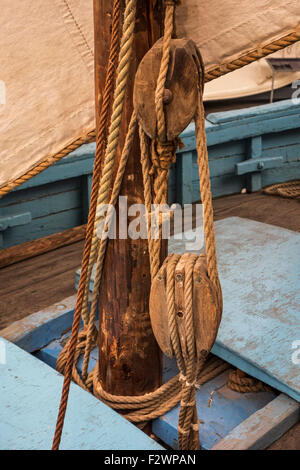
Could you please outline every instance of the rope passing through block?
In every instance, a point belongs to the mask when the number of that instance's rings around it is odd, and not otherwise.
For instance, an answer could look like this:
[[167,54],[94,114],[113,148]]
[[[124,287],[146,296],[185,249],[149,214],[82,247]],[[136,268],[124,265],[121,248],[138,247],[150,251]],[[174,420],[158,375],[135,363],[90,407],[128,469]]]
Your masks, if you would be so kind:
[[218,300],[221,294],[216,291],[215,287],[208,277],[206,257],[203,253],[199,256],[187,252],[181,256],[176,254],[168,255],[152,283],[150,297],[150,315],[153,332],[163,353],[169,357],[175,356],[180,371],[179,380],[181,384],[181,406],[179,415],[178,434],[179,449],[200,449],[199,436],[195,431],[198,422],[196,404],[196,390],[199,386],[197,379],[205,363],[207,357],[214,343],[221,318],[221,306]]
[[152,140],[151,145],[151,151],[152,167],[150,171],[150,175],[154,175],[157,170],[169,170],[172,163],[175,163],[176,159],[176,152],[178,148],[182,149],[184,145],[179,137],[174,139],[175,140],[165,142],[161,142],[158,140]]

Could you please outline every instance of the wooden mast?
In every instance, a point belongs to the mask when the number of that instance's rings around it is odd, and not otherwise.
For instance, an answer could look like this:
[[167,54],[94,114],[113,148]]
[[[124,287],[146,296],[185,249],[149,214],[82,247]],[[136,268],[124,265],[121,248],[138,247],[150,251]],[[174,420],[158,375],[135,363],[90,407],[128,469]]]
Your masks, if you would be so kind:
[[[99,368],[101,385],[105,391],[118,395],[140,395],[155,390],[161,383],[161,354],[152,332],[149,314],[149,296],[151,283],[147,240],[133,240],[123,239],[110,240],[108,244],[99,303],[99,326],[100,330],[99,349]],[[132,100],[135,73],[138,65],[144,55],[161,35],[163,16],[162,0],[143,0],[138,3],[132,63],[126,94],[120,140],[122,149],[133,107]],[[94,0],[95,42],[95,56],[96,112],[98,117],[100,108],[109,48],[112,0]],[[128,208],[133,204],[144,203],[142,175],[140,161],[138,137],[137,135],[129,159],[120,195],[127,196]],[[163,241],[162,258],[166,255],[167,241]]]

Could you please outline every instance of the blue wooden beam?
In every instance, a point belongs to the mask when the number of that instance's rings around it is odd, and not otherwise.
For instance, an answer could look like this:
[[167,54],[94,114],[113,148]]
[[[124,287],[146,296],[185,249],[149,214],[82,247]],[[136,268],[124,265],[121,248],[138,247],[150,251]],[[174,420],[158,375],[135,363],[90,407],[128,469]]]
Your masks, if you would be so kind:
[[193,201],[193,155],[192,151],[187,152],[179,153],[176,160],[176,186],[177,190],[176,195],[176,202],[182,205],[187,204],[191,204]]
[[8,229],[13,227],[22,226],[28,224],[32,221],[31,213],[29,212],[24,212],[22,213],[16,213],[18,214],[0,216],[0,247],[1,249],[3,246],[3,235],[1,232],[3,232]]
[[92,183],[93,175],[91,174],[87,174],[89,175],[84,175],[82,178],[82,198],[83,204],[82,202],[83,210],[83,223],[87,222],[89,210],[91,194],[92,187]]
[[[217,377],[204,384],[197,393],[197,405],[200,422],[200,437],[202,449],[208,450],[248,417],[264,406],[275,398],[275,393],[269,392],[242,394],[230,390],[226,385],[228,379],[229,371],[226,371]],[[169,412],[154,421],[152,427],[153,433],[165,443],[174,449],[178,449],[177,434],[177,428],[179,409],[178,405]],[[69,337],[71,333],[65,333],[60,339],[53,341],[34,355],[38,358],[55,369],[56,362],[65,342]],[[178,373],[176,361],[163,357],[163,383]],[[94,368],[98,359],[98,348],[94,348],[91,352],[89,367],[89,372]],[[83,358],[81,357],[77,364],[77,370],[82,370]],[[208,408],[208,402],[212,392],[214,392],[212,405]]]
[[31,222],[32,218],[30,212],[23,212],[25,213],[20,213],[11,215],[1,216],[0,219],[0,231],[4,231],[8,228],[14,227],[22,225],[25,225]]
[[[5,348],[6,356],[6,363],[0,363],[1,384],[0,423],[0,450],[50,450],[52,443],[63,380],[63,376],[59,374],[41,361],[6,340],[0,339]],[[161,446],[136,427],[89,393],[72,382],[60,449],[65,450],[162,450]]]
[[57,181],[61,181],[78,176],[93,173],[93,161],[95,153],[96,145],[95,143],[91,143],[83,145],[55,164],[51,166],[46,170],[38,175],[32,178],[25,183],[13,190],[13,192],[46,184]]
[[300,420],[300,404],[283,394],[280,395],[264,407],[252,415],[235,428],[224,438],[217,443],[211,450],[261,450],[265,449],[279,438]]
[[[248,160],[236,164],[236,174],[241,175],[249,173],[260,172],[263,170],[279,167],[283,161],[283,157],[277,156],[279,157],[261,157],[253,157]],[[256,160],[253,159],[256,158]]]
[[76,295],[73,295],[53,305],[13,323],[0,331],[0,336],[12,342],[24,350],[31,353],[42,348],[55,339],[60,337],[63,332],[71,328],[76,300]]

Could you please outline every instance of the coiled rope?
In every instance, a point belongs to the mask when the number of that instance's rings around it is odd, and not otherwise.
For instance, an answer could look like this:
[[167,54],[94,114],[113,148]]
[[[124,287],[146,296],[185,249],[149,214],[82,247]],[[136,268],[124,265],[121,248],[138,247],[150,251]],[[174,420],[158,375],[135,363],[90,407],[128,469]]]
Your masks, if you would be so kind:
[[254,378],[250,377],[244,372],[238,369],[230,372],[229,377],[227,382],[227,386],[233,390],[240,393],[248,393],[253,392],[251,393],[262,392],[270,392],[271,388],[260,381]]
[[285,198],[296,199],[300,199],[300,181],[299,179],[297,180],[290,181],[288,182],[275,184],[267,187],[263,189],[264,194],[280,196]]

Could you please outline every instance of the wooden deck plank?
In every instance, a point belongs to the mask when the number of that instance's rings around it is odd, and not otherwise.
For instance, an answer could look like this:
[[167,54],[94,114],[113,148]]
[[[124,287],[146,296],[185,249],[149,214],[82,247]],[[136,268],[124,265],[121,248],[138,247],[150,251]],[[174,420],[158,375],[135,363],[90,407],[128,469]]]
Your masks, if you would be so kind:
[[56,249],[73,244],[84,239],[86,230],[86,225],[80,225],[82,226],[77,226],[65,231],[56,233],[52,235],[35,240],[19,244],[9,248],[4,249],[0,251],[0,268],[15,264],[21,261],[32,258],[39,255],[50,252]]
[[[0,436],[0,449],[11,450],[50,450],[54,431],[62,386],[63,376],[59,374],[48,366],[13,344],[3,339],[6,351],[6,364],[0,363],[1,379]],[[160,450],[162,447],[133,425],[93,396],[72,382],[71,386],[63,434],[60,449],[65,450],[77,449],[82,450],[138,450]]]
[[[300,326],[299,322],[300,300],[299,290],[300,268],[299,262],[300,250],[300,237],[298,233],[277,227],[241,218],[231,217],[217,222],[215,226],[219,269],[224,304],[222,320],[216,341],[212,350],[213,353],[249,374],[290,396],[300,402],[300,389],[299,366],[292,361],[293,348],[292,343],[300,339]],[[186,243],[181,240],[169,240],[169,252],[183,253],[187,250]]]
[[53,251],[18,263],[4,268],[0,269],[0,328],[3,328],[14,322],[51,305],[75,293],[74,285],[75,271],[81,261],[83,242],[79,242]]
[[[241,394],[233,391],[228,388],[226,384],[229,374],[228,370],[203,385],[197,392],[197,404],[200,427],[200,440],[202,449],[209,450],[232,430],[255,412],[264,407],[276,397],[276,394],[272,392],[265,392]],[[177,427],[179,408],[179,404],[169,412],[154,421],[152,427],[153,433],[162,441],[174,449],[178,449],[177,434]],[[36,353],[37,357],[55,369],[56,362],[64,343],[71,333],[67,333],[61,338],[53,341]],[[178,373],[176,362],[174,358],[171,360],[163,356],[163,383]],[[89,367],[89,372],[94,368],[98,359],[98,349],[94,348],[91,352]],[[83,358],[81,357],[77,364],[78,371],[82,369]],[[208,408],[208,402],[212,391],[214,391],[212,405]]]
[[266,448],[285,433],[285,431],[290,429],[293,425],[299,421],[300,417],[300,404],[283,394],[281,394],[263,408],[262,408],[245,420],[224,438],[215,445],[211,450],[262,450]]
[[13,323],[0,331],[0,336],[13,343],[22,349],[30,353],[39,350],[55,339],[60,338],[64,331],[69,330],[71,328],[76,300],[76,294],[67,298],[40,311],[30,315]]
[[266,195],[261,192],[247,194],[238,194],[219,198],[214,200],[214,214],[215,220],[220,220],[226,217],[236,216],[246,218],[292,230],[300,232],[300,202],[294,199],[287,199],[275,196]]

